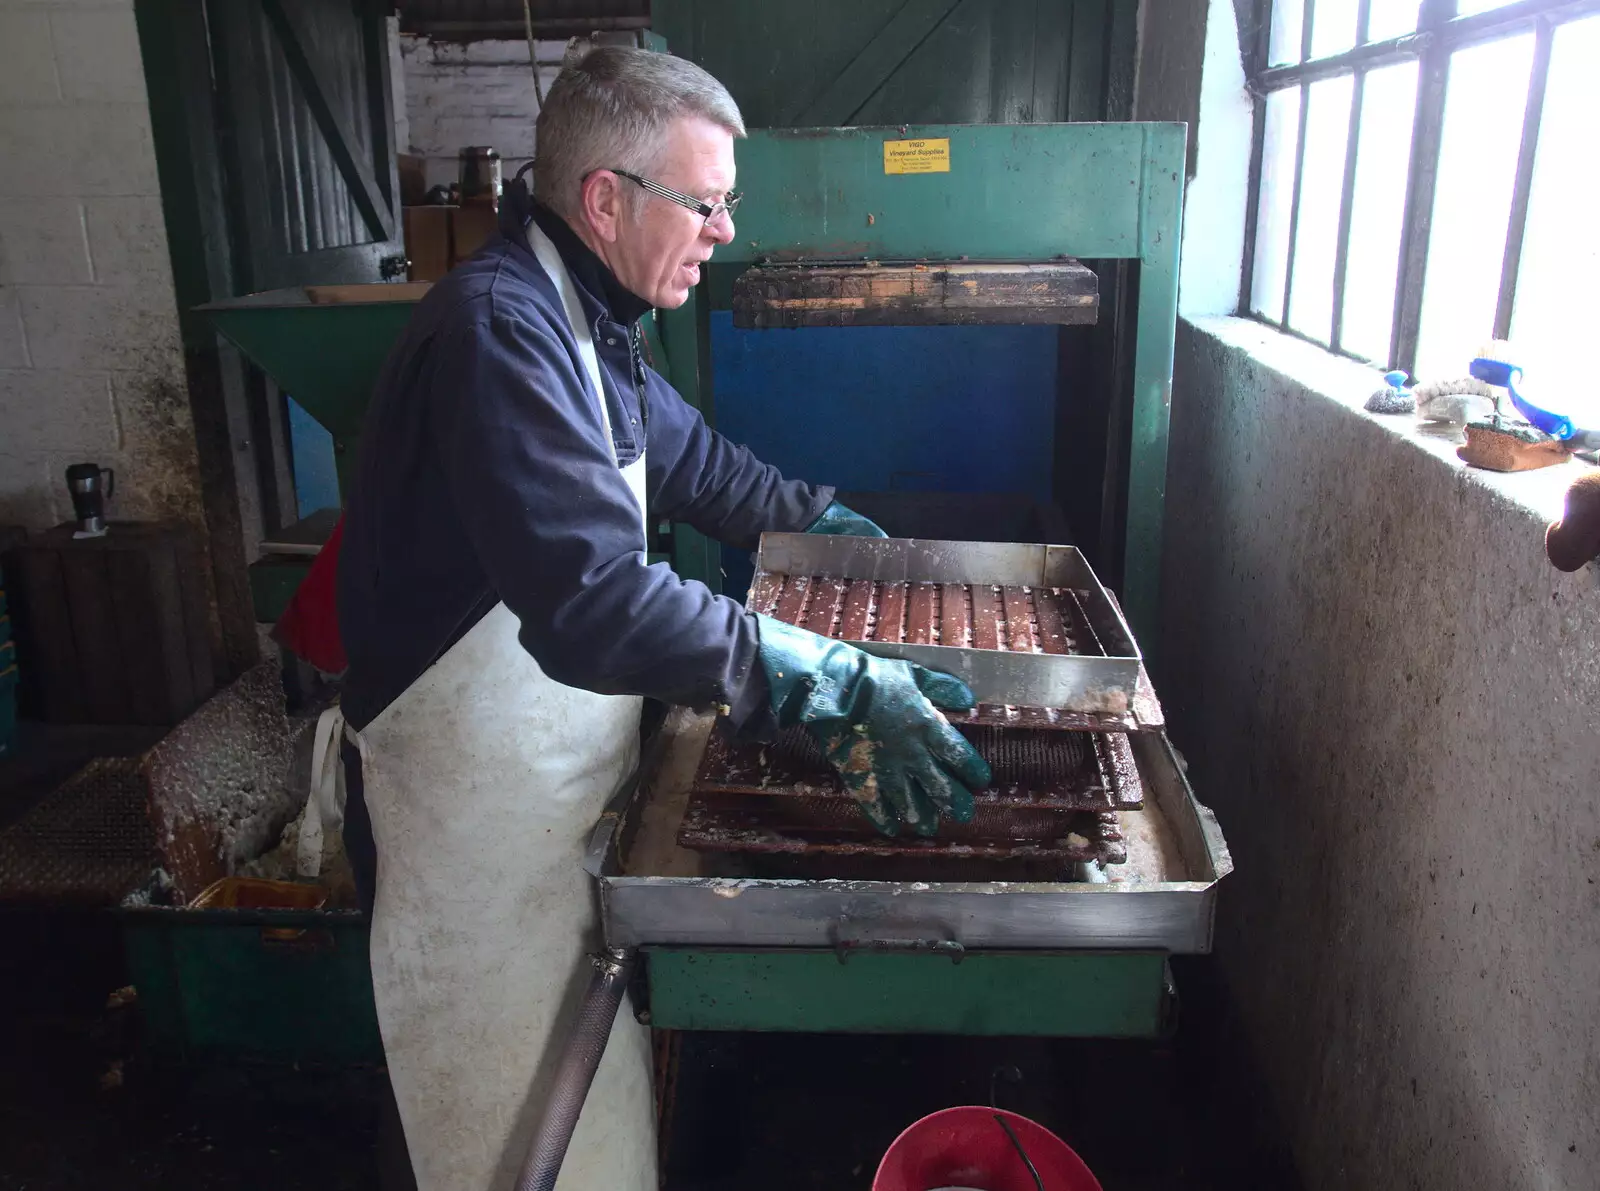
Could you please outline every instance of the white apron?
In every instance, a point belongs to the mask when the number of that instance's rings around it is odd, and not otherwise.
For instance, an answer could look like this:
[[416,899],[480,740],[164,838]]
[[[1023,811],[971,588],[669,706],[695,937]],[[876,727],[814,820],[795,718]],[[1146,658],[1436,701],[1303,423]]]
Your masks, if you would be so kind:
[[[419,1191],[500,1191],[513,1186],[557,1063],[560,1043],[591,971],[585,956],[599,947],[593,890],[581,862],[588,836],[603,808],[635,767],[641,699],[588,693],[550,680],[517,641],[518,619],[500,603],[359,735],[364,787],[380,859],[371,938],[371,965],[382,1039]],[[556,1191],[657,1191],[650,1034],[623,1006],[563,1166]],[[570,278],[550,240],[530,224],[529,244],[560,292],[596,400],[610,429],[593,342]],[[622,470],[644,513],[644,456]]]

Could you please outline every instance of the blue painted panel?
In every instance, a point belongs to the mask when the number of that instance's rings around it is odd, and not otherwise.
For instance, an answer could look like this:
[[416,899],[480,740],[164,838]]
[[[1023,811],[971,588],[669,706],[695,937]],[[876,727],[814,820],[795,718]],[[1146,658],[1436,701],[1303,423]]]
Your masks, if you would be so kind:
[[[715,420],[718,430],[790,476],[858,492],[1015,493],[1045,504],[1051,500],[1057,389],[1057,328],[1048,326],[819,328],[751,331],[734,328],[730,311],[712,313],[711,336]],[[752,575],[747,553],[724,550],[725,592],[741,599]]]
[[1057,387],[1057,328],[1032,326],[820,328],[750,331],[733,328],[731,312],[713,312],[711,328],[713,386],[717,429],[791,476],[859,491],[1009,492],[1049,501]]
[[339,508],[341,503],[336,472],[332,435],[290,397],[288,403],[293,473],[299,516],[303,518],[325,508]]

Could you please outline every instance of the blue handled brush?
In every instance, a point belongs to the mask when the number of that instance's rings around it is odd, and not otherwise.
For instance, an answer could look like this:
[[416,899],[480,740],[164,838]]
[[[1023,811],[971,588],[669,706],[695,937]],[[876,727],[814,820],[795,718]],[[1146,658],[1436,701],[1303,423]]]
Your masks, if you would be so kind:
[[1523,375],[1523,368],[1508,361],[1488,355],[1480,355],[1472,360],[1469,369],[1471,376],[1485,383],[1506,389],[1515,408],[1532,426],[1562,442],[1569,441],[1580,433],[1570,418],[1534,405],[1518,392],[1516,385]]

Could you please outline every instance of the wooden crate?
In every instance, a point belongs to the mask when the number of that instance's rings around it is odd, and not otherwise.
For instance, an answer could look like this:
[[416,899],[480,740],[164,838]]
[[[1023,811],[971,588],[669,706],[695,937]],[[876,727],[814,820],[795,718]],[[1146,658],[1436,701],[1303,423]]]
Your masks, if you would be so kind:
[[32,713],[46,722],[175,725],[213,692],[213,675],[203,558],[194,534],[184,526],[114,522],[108,535],[94,539],[75,539],[69,524],[32,537],[12,553],[9,592],[14,608],[14,623]]
[[407,257],[410,262],[409,279],[413,282],[438,280],[446,274],[453,264],[451,242],[451,213],[454,208],[443,206],[415,206],[403,208],[403,226]]

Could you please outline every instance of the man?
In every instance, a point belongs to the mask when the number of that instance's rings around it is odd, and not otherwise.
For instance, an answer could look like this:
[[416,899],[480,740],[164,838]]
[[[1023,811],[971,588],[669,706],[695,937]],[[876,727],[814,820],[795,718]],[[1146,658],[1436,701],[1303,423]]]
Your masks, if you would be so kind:
[[[637,320],[651,308],[682,305],[715,247],[734,238],[736,105],[719,83],[687,61],[641,51],[601,48],[561,74],[540,114],[532,199],[518,182],[503,203],[500,236],[429,291],[388,360],[368,415],[338,570],[340,630],[349,662],[342,704],[350,731],[350,853],[362,869],[363,839],[375,842],[377,869],[371,960],[385,1051],[420,1189],[510,1187],[548,1081],[561,1018],[595,937],[590,887],[579,863],[588,830],[635,764],[641,696],[724,712],[745,732],[806,722],[881,830],[934,831],[939,810],[964,819],[988,770],[932,705],[971,706],[963,684],[747,613],[740,605],[646,560],[645,508],[747,549],[764,530],[882,533],[817,487],[789,480],[716,434],[642,360]],[[562,1173],[563,1188],[647,1189],[656,1187],[647,1032],[621,1014]]]

